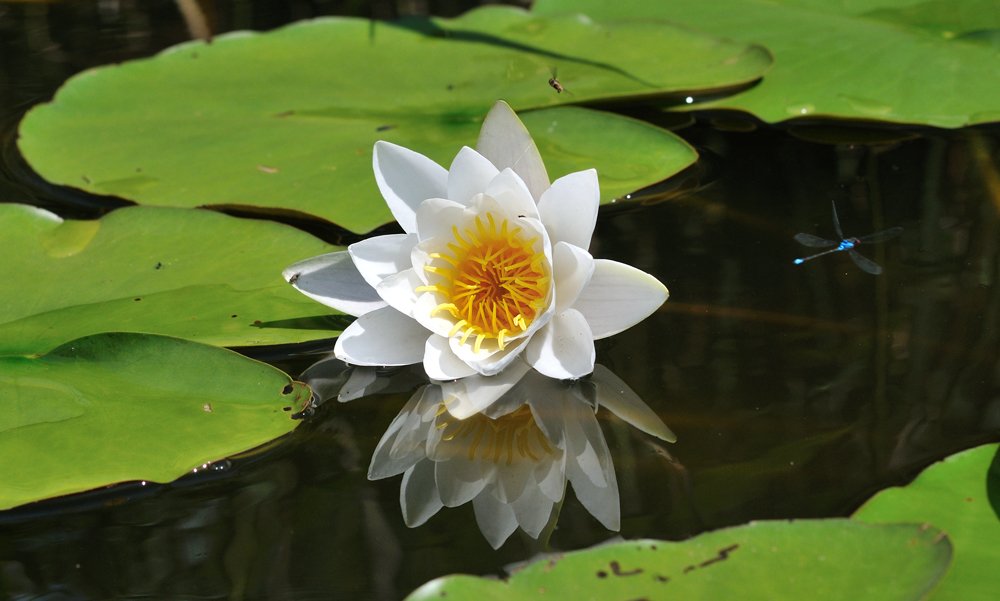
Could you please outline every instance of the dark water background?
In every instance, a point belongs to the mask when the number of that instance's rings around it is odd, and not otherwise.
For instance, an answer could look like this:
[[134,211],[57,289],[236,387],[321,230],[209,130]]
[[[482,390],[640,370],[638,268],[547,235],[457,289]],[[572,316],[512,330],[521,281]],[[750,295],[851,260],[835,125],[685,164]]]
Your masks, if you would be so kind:
[[[906,483],[928,464],[965,448],[1000,440],[1000,141],[995,128],[899,130],[803,121],[775,128],[732,114],[698,113],[694,124],[672,124],[703,155],[697,166],[640,195],[642,200],[603,208],[591,250],[595,256],[626,262],[657,276],[671,291],[670,301],[641,325],[598,344],[598,358],[633,388],[677,434],[677,444],[662,445],[603,412],[599,416],[616,464],[621,493],[623,537],[681,538],[754,519],[845,516],[881,488]],[[212,466],[167,485],[128,484],[0,512],[0,599],[67,599],[131,597],[342,599],[395,599],[435,576],[453,572],[500,573],[504,565],[530,557],[532,547],[516,535],[494,552],[478,531],[471,506],[443,510],[418,530],[404,527],[398,504],[399,477],[372,483],[364,478],[374,446],[408,394],[326,404],[291,435],[239,458]],[[0,201],[41,205],[66,217],[95,217],[122,203],[44,184],[21,163],[15,147],[16,122],[31,105],[47,100],[66,77],[91,66],[146,56],[189,37],[175,4],[168,0],[81,0],[61,3],[0,3]],[[214,0],[203,3],[214,32],[271,28],[299,19],[331,13],[390,18],[407,14],[457,15],[475,2]],[[799,231],[833,239],[830,201],[836,201],[846,235],[860,236],[892,226],[906,228],[900,238],[861,251],[885,268],[881,277],[863,273],[842,252],[795,267],[791,260],[810,253],[791,239]],[[594,545],[612,536],[569,493],[551,547],[565,550]],[[323,344],[255,350],[253,356],[297,375],[319,356]]]

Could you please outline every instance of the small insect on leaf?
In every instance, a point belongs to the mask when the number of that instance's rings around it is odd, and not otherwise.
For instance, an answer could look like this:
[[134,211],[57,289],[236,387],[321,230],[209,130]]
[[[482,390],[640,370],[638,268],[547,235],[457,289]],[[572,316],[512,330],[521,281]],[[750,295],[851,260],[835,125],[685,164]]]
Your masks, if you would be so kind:
[[552,73],[552,77],[548,80],[548,84],[559,93],[565,92],[568,94],[573,95],[568,91],[566,90],[558,79],[557,74],[557,70],[553,68]]

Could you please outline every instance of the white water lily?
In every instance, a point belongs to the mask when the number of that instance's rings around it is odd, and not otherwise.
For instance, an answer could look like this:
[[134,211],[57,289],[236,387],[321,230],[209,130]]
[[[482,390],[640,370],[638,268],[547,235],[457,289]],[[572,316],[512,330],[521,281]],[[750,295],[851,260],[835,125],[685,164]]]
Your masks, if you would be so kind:
[[667,298],[667,289],[652,276],[622,263],[595,259],[587,252],[596,221],[599,199],[598,174],[592,169],[567,175],[550,184],[539,153],[524,126],[505,102],[496,102],[484,122],[476,150],[464,146],[447,170],[420,154],[383,141],[375,143],[373,163],[377,184],[404,234],[374,237],[349,246],[348,251],[311,258],[288,267],[283,276],[303,293],[327,305],[358,317],[337,340],[335,356],[354,365],[382,366],[420,363],[433,380],[447,380],[499,373],[520,356],[543,375],[562,379],[579,378],[594,370],[594,340],[610,336],[636,324],[657,309]]
[[568,382],[545,377],[532,370],[508,370],[491,380],[506,380],[507,390],[484,411],[459,420],[447,409],[466,400],[451,393],[461,391],[436,383],[419,389],[391,424],[373,455],[368,477],[375,480],[403,473],[400,495],[402,514],[408,527],[420,526],[445,506],[454,507],[472,501],[479,529],[494,548],[499,548],[518,527],[536,539],[549,521],[554,506],[562,500],[567,479],[581,503],[608,529],[618,531],[620,523],[619,495],[614,468],[607,445],[594,415],[599,404],[649,434],[673,442],[674,436],[661,420],[623,382],[599,365],[590,379]]

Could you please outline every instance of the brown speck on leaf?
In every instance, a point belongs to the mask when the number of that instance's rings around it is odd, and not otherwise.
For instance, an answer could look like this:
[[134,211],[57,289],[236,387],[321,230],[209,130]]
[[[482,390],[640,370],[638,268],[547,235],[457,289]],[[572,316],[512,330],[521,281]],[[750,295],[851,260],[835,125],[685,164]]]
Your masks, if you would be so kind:
[[81,177],[84,182],[90,185],[91,181],[87,176],[83,175]]
[[974,498],[968,497],[964,500],[967,502],[972,502]]
[[622,571],[620,565],[618,561],[613,561],[609,564],[615,576],[631,576],[640,574],[644,571],[640,568],[630,571]]
[[683,570],[684,575],[696,569],[696,566],[692,565],[688,566]]
[[139,298],[136,298],[133,300],[137,301],[141,301],[143,299]]
[[739,544],[734,544],[730,546],[719,550],[718,555],[714,558],[705,561],[701,563],[699,567],[705,567],[714,563],[725,560],[729,558],[729,553],[739,548]]
[[271,174],[278,173],[279,171],[278,169],[273,167],[262,165],[258,165],[256,168],[260,171]]
[[290,412],[292,408],[290,407],[292,406],[287,406],[282,408],[282,410],[286,412]]
[[237,316],[238,315],[235,314],[231,315],[231,318],[236,318]]
[[607,572],[603,571],[599,571],[595,573],[597,577],[602,579],[607,577],[608,576]]
[[162,268],[163,266],[161,262],[158,262],[155,267],[154,269],[158,270]]
[[668,582],[670,578],[659,575],[655,575],[654,578],[657,582],[664,583]]
[[276,118],[284,118],[290,116],[294,114],[294,111],[290,110],[284,112],[273,115]]
[[140,167],[138,167],[134,170],[137,172],[141,172],[142,170],[142,168]]
[[203,409],[205,412],[212,413],[213,411],[211,404],[212,403],[207,403],[203,405]]
[[388,124],[377,127],[377,131],[379,132],[386,131],[393,129],[397,127],[396,125]]
[[261,325],[263,322],[259,320],[255,320],[254,322],[253,320],[253,325]]

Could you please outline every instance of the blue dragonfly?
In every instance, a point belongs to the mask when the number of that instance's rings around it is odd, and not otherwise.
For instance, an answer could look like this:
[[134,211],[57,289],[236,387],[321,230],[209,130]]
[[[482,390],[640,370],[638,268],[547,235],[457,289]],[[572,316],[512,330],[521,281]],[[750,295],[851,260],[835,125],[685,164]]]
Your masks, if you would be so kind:
[[837,236],[841,238],[840,242],[825,239],[804,233],[797,234],[794,239],[802,245],[817,248],[831,248],[827,250],[804,258],[795,259],[794,264],[801,264],[809,260],[834,252],[846,250],[854,263],[865,272],[875,275],[881,274],[882,269],[879,265],[859,254],[854,247],[860,244],[873,244],[893,238],[902,232],[904,228],[898,227],[885,230],[859,238],[844,238],[836,211],[835,203],[833,203],[833,218],[834,226]]

